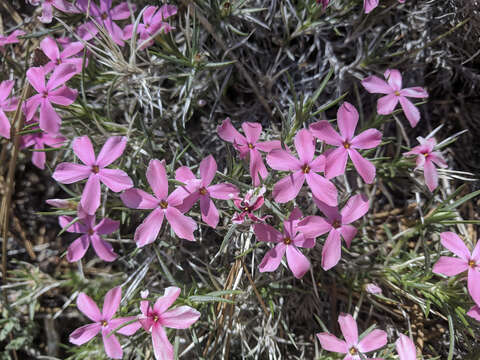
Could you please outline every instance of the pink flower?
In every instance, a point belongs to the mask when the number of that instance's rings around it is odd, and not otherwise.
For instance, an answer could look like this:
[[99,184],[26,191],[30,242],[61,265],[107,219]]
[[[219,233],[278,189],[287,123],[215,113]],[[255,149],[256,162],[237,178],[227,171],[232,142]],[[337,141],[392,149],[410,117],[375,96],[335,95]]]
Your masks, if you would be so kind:
[[[377,7],[379,2],[379,0],[364,0],[364,10],[366,14],[367,14]],[[401,3],[403,3],[406,1],[404,0],[397,0]]]
[[14,97],[8,98],[13,88],[14,84],[14,80],[5,80],[0,83],[0,136],[10,139],[10,133],[11,125],[9,119],[6,117],[5,112],[15,111],[18,105],[18,99]]
[[4,36],[0,35],[0,51],[4,51],[3,47],[8,44],[19,43],[18,35],[19,36],[21,36],[25,34],[25,32],[20,30],[14,30],[10,35],[6,36]]
[[51,23],[53,16],[53,7],[54,7],[63,12],[68,13],[79,13],[78,9],[73,5],[67,1],[63,0],[29,0],[30,4],[34,6],[42,5],[42,14],[39,20],[44,23]]
[[328,351],[346,354],[348,355],[343,360],[353,360],[368,359],[364,354],[373,351],[386,345],[387,341],[387,335],[385,331],[379,330],[374,330],[367,335],[359,342],[358,339],[358,331],[356,322],[351,315],[342,313],[338,319],[342,333],[345,339],[345,341],[339,339],[335,336],[329,333],[320,333],[316,335],[320,341],[322,348]]
[[49,199],[45,201],[45,202],[51,206],[61,209],[64,209],[77,210],[78,206],[78,204],[74,201],[67,199]]
[[[77,329],[70,334],[69,341],[76,345],[81,345],[87,342],[97,335],[101,331],[106,354],[110,357],[116,359],[121,359],[123,355],[121,346],[115,334],[108,334],[123,324],[135,319],[135,317],[130,317],[112,318],[120,305],[121,295],[121,287],[115,287],[107,292],[104,301],[102,313],[94,301],[89,296],[82,292],[77,296],[77,306],[79,310],[93,322]],[[137,321],[133,323],[119,328],[116,333],[129,336],[134,334],[141,326]]]
[[415,127],[420,119],[420,113],[413,103],[408,100],[407,97],[420,98],[424,98],[428,97],[428,93],[421,87],[406,88],[402,89],[402,77],[399,71],[394,69],[387,69],[384,75],[387,80],[387,82],[375,76],[370,76],[362,80],[362,84],[368,92],[386,94],[386,96],[380,98],[377,103],[377,112],[384,115],[391,114],[394,110],[398,102],[399,102],[406,116],[412,127]]
[[328,5],[330,0],[316,0],[317,4],[321,3],[323,8],[324,11],[326,9]]
[[[110,262],[116,259],[118,255],[113,250],[113,248],[110,243],[103,240],[102,235],[113,233],[119,228],[120,222],[106,218],[102,219],[97,225],[95,215],[87,215],[79,205],[78,214],[79,220],[66,229],[66,232],[83,234],[78,238],[68,247],[67,258],[68,262],[75,262],[83,258],[91,242],[97,255],[104,261]],[[59,223],[62,228],[66,228],[74,219],[72,216],[59,216]]]
[[[174,360],[174,355],[173,347],[168,339],[164,327],[178,329],[185,329],[191,326],[200,317],[200,313],[196,310],[188,306],[181,306],[169,311],[166,310],[173,304],[180,294],[180,288],[176,287],[169,287],[165,289],[164,296],[159,298],[151,308],[149,301],[143,300],[140,305],[142,315],[139,320],[145,331],[150,332],[152,336],[152,340],[155,358],[158,360]],[[142,292],[142,297],[145,298],[148,296],[148,292]]]
[[101,182],[114,192],[119,192],[132,187],[133,183],[131,179],[124,171],[117,169],[105,169],[108,166],[121,156],[124,151],[127,140],[125,137],[115,136],[109,138],[104,145],[96,158],[92,144],[87,135],[73,139],[73,151],[77,156],[85,165],[73,163],[62,163],[57,166],[53,175],[53,178],[60,183],[69,184],[88,178],[82,194],[80,202],[84,210],[90,215],[94,214],[100,205],[100,197],[101,193],[100,182]]
[[157,237],[162,225],[165,216],[176,235],[186,240],[195,241],[193,233],[197,226],[194,220],[182,214],[178,207],[181,206],[184,199],[185,193],[183,189],[179,189],[168,195],[168,180],[164,163],[156,159],[152,159],[148,165],[146,177],[155,195],[152,195],[140,189],[135,188],[125,191],[121,196],[122,201],[127,207],[137,209],[154,209],[144,220],[140,226],[136,229],[134,237],[138,247],[142,247],[153,242]]
[[296,135],[294,141],[299,159],[295,158],[290,152],[282,149],[276,149],[271,151],[267,156],[267,162],[271,168],[277,170],[294,172],[279,181],[274,185],[273,194],[275,201],[282,203],[288,202],[296,197],[305,181],[305,179],[314,196],[331,206],[337,205],[337,190],[333,183],[316,173],[324,171],[325,157],[321,155],[314,159],[315,147],[315,141],[311,133],[307,129],[302,129]]
[[[153,37],[154,37],[161,32],[167,33],[173,29],[167,22],[163,21],[177,13],[177,8],[172,5],[165,4],[159,8],[155,6],[148,6],[143,13],[143,23],[138,24],[137,29],[140,41],[138,41],[142,50],[154,44]],[[131,39],[133,32],[134,24],[130,24],[125,27],[124,32],[124,40]]]
[[458,235],[452,232],[444,232],[440,234],[441,240],[441,244],[446,248],[458,256],[460,258],[441,256],[433,267],[432,271],[437,274],[442,274],[448,276],[454,276],[468,270],[468,276],[467,281],[469,293],[473,296],[474,292],[474,287],[476,284],[480,284],[480,242],[477,242],[472,254]]
[[310,267],[310,262],[298,249],[298,247],[307,248],[312,248],[315,244],[315,238],[307,236],[299,231],[298,224],[303,215],[299,209],[295,208],[291,213],[288,219],[284,223],[283,234],[268,224],[254,224],[254,233],[259,241],[276,243],[275,247],[268,251],[259,266],[260,272],[268,272],[275,271],[278,267],[286,252],[287,262],[289,267],[296,278],[302,278]]
[[226,118],[217,129],[219,137],[228,142],[231,142],[235,148],[240,154],[240,158],[243,159],[249,156],[250,160],[250,173],[254,187],[260,186],[260,178],[265,179],[268,175],[268,171],[264,165],[260,151],[267,152],[281,148],[281,144],[278,140],[262,142],[258,142],[262,129],[261,123],[245,122],[242,123],[242,128],[246,136],[241,135],[232,125],[230,118]]
[[443,168],[448,166],[439,151],[433,151],[436,144],[436,140],[434,138],[426,139],[419,137],[418,138],[420,145],[413,148],[411,151],[404,153],[404,156],[414,155],[418,155],[416,162],[416,169],[423,167],[425,180],[427,186],[431,192],[438,186],[438,174],[436,169],[435,164]]
[[77,96],[77,90],[68,88],[64,84],[72,77],[76,74],[76,67],[71,64],[61,64],[55,68],[47,83],[45,85],[45,76],[47,73],[43,67],[33,67],[28,70],[26,74],[29,81],[32,86],[38,93],[27,100],[26,105],[26,117],[27,121],[31,120],[35,114],[36,110],[40,105],[40,115],[39,120],[40,128],[45,131],[50,133],[57,134],[60,128],[61,119],[54,109],[51,103],[66,106],[73,104]]
[[242,212],[235,214],[232,219],[232,222],[236,224],[243,224],[247,217],[253,222],[262,222],[269,216],[265,216],[260,218],[256,216],[253,212],[259,209],[263,206],[264,202],[264,197],[263,195],[266,191],[265,187],[260,187],[262,188],[251,189],[247,192],[244,198],[237,197],[234,201],[235,206]]
[[415,346],[412,340],[408,337],[406,335],[400,334],[399,337],[396,342],[396,349],[399,356],[400,360],[416,360],[416,351]]
[[82,65],[83,61],[82,58],[72,57],[84,49],[84,45],[80,42],[73,42],[65,46],[61,53],[55,40],[49,37],[46,37],[41,41],[40,46],[42,50],[45,54],[51,61],[44,65],[45,74],[51,71],[57,66],[61,64],[70,64],[74,65],[76,69],[76,73],[80,73],[82,70]]
[[314,136],[330,145],[339,147],[328,153],[326,158],[325,171],[326,178],[332,178],[344,174],[348,157],[350,157],[361,178],[367,183],[372,183],[375,177],[375,168],[373,164],[362,157],[356,149],[369,149],[378,146],[381,141],[382,135],[377,129],[368,129],[354,137],[354,133],[358,122],[358,112],[352,104],[344,102],[337,112],[337,120],[340,131],[340,135],[335,131],[328,121],[324,120],[315,123],[310,126],[310,130]]
[[[45,145],[55,148],[60,147],[64,145],[67,139],[60,135],[52,135],[48,133],[42,132],[38,132],[22,136],[21,141],[21,149],[27,148],[33,146],[34,150],[32,153],[32,163],[37,167],[42,170],[45,168],[46,154],[44,150]],[[34,127],[30,129],[38,129],[38,127]]]
[[[97,26],[102,26],[107,30],[114,42],[121,46],[124,46],[123,35],[123,31],[113,20],[122,20],[130,18],[131,13],[128,3],[124,2],[112,8],[112,0],[99,0],[99,8],[93,0],[78,0],[76,6],[80,9],[82,13],[87,14],[94,18],[94,21],[90,21],[80,26],[78,30],[78,35],[83,39],[87,41],[96,36],[99,30]],[[135,5],[131,4],[132,11],[136,9]],[[88,6],[90,3],[90,9]]]
[[373,283],[370,283],[365,286],[365,289],[368,293],[376,295],[381,294],[382,294],[382,290],[380,287]]
[[308,216],[298,224],[299,231],[303,233],[308,237],[316,237],[329,232],[327,239],[323,247],[322,254],[322,269],[328,270],[336,265],[339,261],[341,257],[341,236],[345,241],[348,248],[357,232],[356,228],[349,224],[360,218],[368,211],[369,207],[368,199],[364,196],[359,194],[351,197],[340,213],[336,207],[331,207],[314,198],[314,200],[318,207],[327,217],[327,219],[317,216]]
[[196,201],[200,200],[200,208],[203,221],[215,229],[219,220],[219,214],[212,198],[224,200],[232,199],[237,197],[239,192],[237,188],[233,185],[228,183],[223,183],[210,185],[215,176],[217,169],[217,165],[212,155],[211,155],[202,160],[199,167],[201,180],[198,180],[189,168],[185,166],[180,167],[176,171],[175,179],[186,184],[186,186],[180,188],[184,190],[185,198],[182,205],[178,207],[181,212],[187,212],[193,206]]

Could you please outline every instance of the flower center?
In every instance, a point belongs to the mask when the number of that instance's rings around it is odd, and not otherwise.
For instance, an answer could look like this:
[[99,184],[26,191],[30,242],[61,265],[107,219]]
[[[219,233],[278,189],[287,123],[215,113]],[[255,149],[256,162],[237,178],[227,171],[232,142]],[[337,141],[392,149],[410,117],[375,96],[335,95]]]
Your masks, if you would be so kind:
[[292,242],[291,238],[287,236],[287,237],[284,238],[283,241],[285,245],[290,245]]
[[351,146],[351,144],[346,141],[343,143],[343,145],[345,149],[349,149]]
[[60,65],[62,61],[61,60],[59,57],[56,61],[56,64],[59,65]]
[[106,20],[108,16],[107,13],[102,13],[101,16],[102,20]]
[[102,320],[101,323],[102,326],[105,327],[108,325],[108,324],[106,320]]
[[310,166],[309,168],[308,164],[305,164],[302,169],[303,173],[304,173],[306,174],[310,172]]
[[254,145],[250,143],[248,143],[248,145],[249,149],[253,149],[254,147]]
[[160,204],[159,204],[162,209],[166,209],[168,206],[168,202],[164,200],[160,201]]
[[394,93],[396,96],[400,96],[400,92],[399,91],[395,91]]
[[339,220],[335,220],[332,224],[333,227],[335,228],[339,228],[341,225]]
[[92,236],[94,234],[94,230],[90,228],[88,231],[88,235]]
[[473,260],[469,260],[468,265],[469,267],[474,268],[476,265],[475,261]]
[[207,193],[207,189],[206,191],[205,187],[201,187],[199,191],[200,195],[206,195]]
[[429,155],[429,153],[423,153],[424,157],[428,157]]
[[92,172],[96,174],[99,173],[99,169],[98,165],[93,165],[92,168]]
[[351,347],[349,350],[350,355],[356,355],[358,352],[356,348],[355,347]]
[[250,210],[248,206],[246,206],[242,209],[246,212],[248,212]]
[[42,97],[45,98],[49,97],[48,96],[48,92],[47,91],[43,91],[42,93]]
[[154,315],[153,317],[153,321],[156,322],[160,319],[159,318],[158,315]]

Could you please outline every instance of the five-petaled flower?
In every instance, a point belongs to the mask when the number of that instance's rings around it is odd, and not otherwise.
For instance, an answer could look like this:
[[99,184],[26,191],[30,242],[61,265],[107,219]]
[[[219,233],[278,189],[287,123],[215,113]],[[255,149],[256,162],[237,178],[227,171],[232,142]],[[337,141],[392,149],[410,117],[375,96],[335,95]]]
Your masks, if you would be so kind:
[[328,270],[336,265],[339,261],[341,257],[341,236],[345,241],[348,248],[357,232],[356,228],[350,224],[364,215],[369,210],[369,204],[368,199],[364,196],[359,194],[350,198],[340,213],[336,207],[331,207],[314,198],[314,200],[318,207],[327,217],[327,219],[317,216],[309,216],[302,220],[298,225],[299,230],[306,236],[316,238],[316,237],[329,232],[327,239],[323,247],[322,254],[322,269]]
[[154,193],[154,196],[140,189],[135,188],[125,191],[121,196],[122,201],[127,207],[137,209],[154,209],[144,220],[140,226],[135,231],[134,239],[138,247],[142,247],[153,242],[156,238],[161,228],[165,216],[176,235],[186,240],[195,241],[193,233],[197,226],[195,221],[191,218],[184,215],[178,208],[182,205],[185,195],[184,189],[180,188],[168,195],[168,180],[164,163],[157,159],[151,159],[146,174],[147,180]]
[[260,272],[268,272],[275,271],[278,267],[286,252],[287,263],[293,274],[297,278],[303,277],[310,267],[310,262],[298,249],[298,247],[305,248],[312,248],[315,244],[315,239],[304,235],[303,233],[299,232],[298,224],[303,215],[299,209],[295,208],[291,213],[288,219],[284,222],[283,233],[279,231],[267,224],[259,223],[254,225],[254,233],[259,241],[270,242],[274,243],[275,247],[269,250],[259,265]]
[[8,98],[13,88],[14,84],[14,80],[5,80],[0,83],[0,136],[10,139],[10,134],[11,126],[10,122],[6,116],[5,112],[15,111],[17,107],[18,103],[18,99],[14,97]]
[[100,198],[101,194],[100,181],[104,184],[111,190],[115,192],[119,192],[132,187],[133,183],[131,179],[124,171],[117,169],[105,169],[123,154],[127,140],[125,137],[117,136],[109,137],[96,158],[92,144],[87,135],[73,139],[73,151],[85,165],[73,163],[62,163],[57,166],[53,175],[53,178],[60,183],[69,184],[88,178],[82,194],[81,201],[82,208],[89,214],[94,214],[100,205]]
[[396,349],[399,356],[400,360],[415,360],[417,359],[416,354],[416,349],[414,344],[412,340],[407,336],[403,334],[400,334],[395,344],[396,344]]
[[248,190],[243,199],[239,197],[234,199],[234,203],[236,207],[240,210],[240,213],[235,213],[232,218],[232,222],[236,224],[243,224],[247,218],[254,222],[263,222],[268,216],[261,217],[257,217],[253,212],[260,209],[264,203],[264,194],[267,188],[263,187]]
[[76,345],[81,345],[87,342],[97,335],[101,331],[104,347],[107,355],[112,358],[117,359],[121,359],[123,355],[121,346],[116,336],[111,332],[118,328],[115,332],[120,334],[129,336],[134,334],[141,326],[138,321],[119,327],[123,324],[136,319],[134,316],[128,317],[112,318],[120,305],[121,295],[121,287],[115,287],[107,292],[105,296],[102,313],[94,301],[89,296],[82,292],[77,296],[77,306],[79,310],[93,322],[78,328],[70,334],[69,341]]
[[324,120],[315,123],[310,126],[310,130],[314,136],[330,145],[338,146],[336,149],[328,153],[326,157],[325,174],[327,178],[332,178],[344,173],[348,157],[350,157],[356,169],[362,178],[366,183],[372,183],[375,177],[375,166],[369,161],[363,158],[356,149],[370,149],[376,147],[380,144],[382,136],[381,132],[375,129],[369,129],[364,131],[356,136],[354,134],[358,121],[359,116],[357,111],[351,103],[344,102],[337,112],[337,120],[340,131],[340,135],[335,131],[328,121]]
[[360,342],[358,339],[358,331],[356,322],[351,315],[343,313],[339,315],[338,321],[340,325],[341,331],[345,339],[344,341],[329,333],[320,333],[316,335],[320,341],[322,348],[328,351],[340,353],[348,355],[343,360],[357,360],[366,359],[365,353],[371,352],[384,346],[387,342],[387,335],[385,331],[376,329],[369,333]]
[[246,122],[242,122],[242,128],[246,136],[241,135],[232,125],[230,118],[226,118],[218,127],[217,130],[219,137],[228,142],[231,142],[240,155],[240,158],[243,159],[249,156],[249,168],[252,179],[253,186],[258,187],[260,184],[260,178],[265,179],[268,175],[268,171],[264,164],[260,151],[267,152],[281,148],[280,141],[276,140],[272,141],[259,142],[260,135],[262,131],[262,127],[260,123]]
[[402,88],[402,77],[399,71],[395,69],[389,69],[385,71],[384,75],[387,80],[387,82],[376,76],[370,76],[361,81],[362,84],[368,92],[386,94],[386,96],[379,98],[377,104],[377,112],[383,115],[387,115],[392,113],[399,102],[411,126],[415,127],[420,119],[420,114],[418,110],[415,106],[407,97],[418,98],[425,98],[429,95],[423,87]]
[[[168,309],[175,301],[178,297],[181,290],[177,287],[169,287],[165,289],[164,296],[159,298],[152,307],[147,300],[141,301],[140,308],[142,313],[139,320],[145,331],[150,332],[152,336],[152,341],[155,358],[158,360],[174,360],[174,355],[173,347],[168,338],[164,328],[185,329],[189,327],[199,319],[200,313],[196,310],[188,306],[181,306],[168,311]],[[141,294],[144,299],[148,296],[148,290]]]
[[39,18],[40,21],[44,23],[51,23],[53,16],[53,7],[63,12],[68,13],[79,13],[79,10],[71,3],[65,0],[29,0],[30,4],[37,6],[41,4],[42,8],[42,14]]
[[80,73],[82,71],[82,67],[83,59],[78,57],[72,57],[82,51],[84,47],[81,42],[73,42],[68,44],[64,46],[64,50],[60,52],[58,45],[55,40],[50,37],[46,37],[41,41],[40,46],[45,55],[50,59],[50,62],[44,65],[45,72],[47,73],[53,70],[57,66],[61,64],[73,64],[76,68],[76,73]]
[[325,163],[325,155],[320,155],[314,159],[315,147],[315,140],[311,132],[305,129],[301,129],[295,136],[294,142],[299,158],[294,157],[290,152],[282,149],[276,149],[271,151],[267,156],[267,162],[272,169],[286,171],[293,171],[274,185],[273,194],[275,201],[282,203],[288,202],[296,197],[305,181],[305,179],[314,196],[331,206],[337,206],[337,190],[334,184],[317,173],[324,171]]
[[404,156],[414,155],[418,155],[416,161],[416,170],[423,167],[425,180],[427,187],[432,193],[438,185],[438,174],[436,169],[435,164],[445,169],[448,166],[444,159],[439,151],[434,151],[436,144],[436,140],[433,138],[425,139],[421,137],[417,137],[420,145],[413,148],[411,151],[404,153]]

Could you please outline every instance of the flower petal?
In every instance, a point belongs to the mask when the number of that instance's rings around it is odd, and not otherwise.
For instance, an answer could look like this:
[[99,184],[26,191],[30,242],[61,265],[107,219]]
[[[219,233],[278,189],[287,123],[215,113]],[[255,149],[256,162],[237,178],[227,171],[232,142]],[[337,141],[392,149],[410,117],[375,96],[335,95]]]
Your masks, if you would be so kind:
[[332,225],[323,218],[319,216],[307,216],[306,218],[299,222],[297,227],[298,231],[304,234],[306,238],[313,237],[317,237],[326,233],[332,229]]
[[350,225],[342,225],[338,230],[342,236],[348,248],[349,246],[350,248],[351,242],[356,235],[357,234],[357,230],[354,226]]
[[82,180],[88,177],[91,173],[91,169],[84,165],[72,163],[60,163],[56,168],[52,176],[55,180],[61,183],[65,184],[69,184],[77,182]]
[[480,321],[480,306],[476,305],[477,306],[473,306],[467,313],[467,315],[477,320],[478,321]]
[[105,351],[107,355],[111,358],[116,359],[120,359],[123,357],[123,353],[122,348],[117,337],[113,334],[109,336],[107,330],[103,330],[102,335],[104,346]]
[[115,192],[119,192],[133,187],[133,182],[131,178],[122,170],[116,169],[101,169],[98,175],[99,175],[100,181],[104,183],[109,189]]
[[169,206],[165,211],[165,215],[169,223],[176,235],[183,239],[191,241],[195,241],[194,235],[193,233],[197,227],[196,223],[193,219],[182,214],[177,208]]
[[379,0],[364,0],[364,10],[366,14],[370,13],[373,9],[375,9],[378,5]]
[[41,67],[32,67],[27,70],[26,75],[30,83],[35,90],[40,94],[45,90],[45,72],[43,68]]
[[286,246],[283,242],[279,243],[273,248],[268,251],[263,258],[259,266],[259,272],[270,272],[275,271],[278,267],[285,253],[286,250]]
[[463,241],[456,233],[452,232],[443,232],[440,234],[441,240],[441,244],[446,248],[461,258],[467,261],[470,259],[470,252],[469,250]]
[[315,150],[315,140],[312,134],[306,129],[301,129],[296,135],[294,139],[294,143],[301,163],[306,164],[310,163],[313,159],[314,154]]
[[288,245],[286,248],[286,252],[287,262],[289,267],[296,278],[302,278],[305,274],[310,268],[310,263],[308,259],[300,252],[296,246],[292,245]]
[[127,141],[127,137],[117,136],[112,136],[106,141],[97,157],[97,165],[102,168],[108,166],[120,157],[123,153],[125,149]]
[[427,92],[424,88],[420,87],[413,87],[411,88],[407,88],[400,90],[400,94],[403,96],[407,97],[420,98],[426,98],[428,97],[428,93]]
[[3,110],[0,107],[0,136],[1,136],[7,139],[10,139],[11,126],[10,122],[6,116]]
[[137,228],[135,232],[134,239],[138,247],[142,247],[155,241],[156,237],[157,237],[162,225],[164,216],[164,212],[161,208],[157,208],[149,214]]
[[99,235],[110,234],[114,232],[119,229],[120,223],[120,222],[108,218],[104,218],[94,227],[94,231],[98,233]]
[[346,354],[349,350],[345,341],[339,339],[335,336],[329,333],[320,333],[316,334],[316,335],[320,342],[322,347],[324,350],[334,352]]
[[296,158],[290,153],[282,149],[274,149],[267,155],[266,160],[268,164],[272,169],[284,171],[297,170],[301,169],[303,164]]
[[412,128],[416,126],[420,119],[420,113],[419,111],[411,101],[406,98],[402,96],[399,99],[402,108],[406,117],[410,124]]
[[368,92],[373,93],[377,93],[388,94],[392,92],[392,89],[388,83],[376,76],[369,76],[361,81],[361,83]]
[[262,129],[262,127],[260,123],[248,122],[243,122],[242,124],[242,128],[245,134],[246,140],[247,138],[248,143],[253,144],[255,144],[258,140],[260,136]]
[[81,136],[83,137],[78,137],[73,140],[72,147],[75,154],[84,164],[89,166],[94,165],[95,161],[95,155],[94,151],[93,146],[88,136]]
[[168,194],[168,181],[165,166],[160,160],[156,159],[152,159],[149,163],[146,174],[147,179],[155,195],[159,200],[163,200],[167,198]]
[[101,197],[100,181],[98,176],[94,174],[91,174],[88,179],[82,193],[82,197],[81,198],[80,203],[82,207],[89,215],[93,215],[96,211],[100,205],[100,195]]
[[387,333],[382,330],[375,329],[367,335],[360,341],[358,345],[358,349],[362,352],[370,352],[374,350],[378,349],[386,345],[387,341]]
[[429,190],[432,192],[435,190],[438,185],[438,175],[437,170],[433,162],[428,159],[425,162],[423,167],[424,171],[425,182]]
[[322,268],[326,271],[330,269],[336,265],[339,261],[341,257],[341,245],[340,232],[333,228],[329,233],[322,250]]
[[60,58],[60,52],[57,43],[50,37],[45,37],[40,43],[40,47],[45,54],[49,59],[54,61]]
[[283,234],[268,224],[259,223],[253,225],[255,235],[258,241],[268,242],[279,243],[283,242],[283,238],[284,238]]
[[371,184],[374,181],[376,172],[375,166],[369,161],[362,157],[357,150],[353,149],[349,149],[349,154],[355,168],[362,178],[367,184]]
[[359,134],[352,139],[351,143],[352,147],[362,149],[368,149],[376,147],[381,143],[382,136],[381,132],[375,129],[368,129]]
[[[121,327],[115,332],[123,335],[130,336],[132,335],[142,327],[141,323],[139,321],[135,321],[135,322],[129,324]],[[108,324],[109,326],[109,331],[111,331],[123,324],[138,319],[136,316],[129,316],[131,317],[126,317],[111,319]]]
[[258,187],[260,184],[260,178],[264,179],[268,176],[268,172],[263,162],[262,156],[258,150],[254,149],[249,151],[250,156],[249,169],[252,180],[253,186]]
[[377,106],[377,110],[378,114],[386,115],[391,114],[394,110],[398,102],[399,98],[397,95],[393,94],[389,94],[378,99]]
[[94,323],[92,324],[88,324],[76,329],[70,334],[69,339],[70,342],[76,345],[81,345],[87,342],[97,335],[100,331],[102,326],[98,323]]
[[205,195],[206,196],[200,196],[200,208],[202,216],[202,220],[206,223],[213,228],[216,228],[217,225],[219,220],[219,214],[217,209],[210,197]]
[[358,112],[354,106],[348,102],[344,102],[339,109],[337,113],[337,122],[341,135],[345,140],[350,141],[353,137],[358,121],[359,116]]
[[208,187],[207,189],[211,198],[226,200],[232,199],[238,196],[239,192],[239,191],[237,187],[231,184],[227,183],[221,183],[219,184],[213,185]]
[[72,89],[66,86],[63,86],[59,88],[50,92],[48,96],[48,100],[52,103],[64,106],[68,106],[72,104],[74,102],[78,95],[78,91],[76,89]]
[[202,180],[202,185],[204,186],[208,186],[213,180],[215,176],[217,169],[217,165],[215,160],[212,155],[209,155],[201,161],[199,168],[200,172],[200,176]]
[[222,123],[222,124],[217,127],[217,132],[220,138],[227,142],[243,144],[246,143],[246,138],[242,135],[235,129],[231,123],[231,119],[227,117]]
[[279,149],[281,148],[281,144],[280,141],[276,140],[271,140],[273,141],[258,142],[255,144],[255,148],[261,151],[269,153],[270,152],[275,149]]
[[107,321],[111,319],[117,310],[120,304],[121,296],[121,288],[122,287],[118,286],[114,288],[109,290],[105,296],[102,310],[103,320],[107,320]]
[[170,328],[179,329],[185,329],[191,326],[195,322],[197,321],[201,314],[196,310],[188,306],[181,306],[166,312],[162,314],[161,319],[161,323],[165,326]]
[[175,178],[176,180],[181,182],[186,183],[191,180],[195,180],[196,178],[192,171],[186,166],[180,166],[175,172]]
[[313,172],[309,172],[305,177],[308,184],[314,196],[328,205],[333,206],[337,206],[337,190],[335,186],[332,182],[321,176]]
[[467,270],[468,268],[468,264],[465,260],[451,257],[441,256],[438,261],[434,265],[432,271],[433,273],[446,275],[447,276],[454,276]]
[[152,340],[154,353],[156,360],[172,360],[174,357],[174,353],[172,344],[169,341],[165,331],[162,326],[158,325],[159,326],[153,326],[152,331]]
[[78,296],[76,301],[78,309],[86,316],[91,320],[95,322],[99,322],[101,319],[101,313],[98,307],[94,301],[87,295],[85,293],[81,292]]
[[295,198],[298,194],[305,180],[305,174],[301,170],[288,175],[282,179],[277,182],[274,186],[272,194],[275,200],[280,203],[284,203],[289,201]]
[[358,333],[357,324],[353,317],[349,314],[341,313],[339,316],[338,321],[343,335],[346,341],[347,347],[349,348],[354,345],[357,345],[358,341]]
[[164,295],[158,299],[155,303],[153,307],[154,311],[158,314],[162,314],[173,304],[180,294],[181,290],[181,289],[177,287],[172,286],[167,288],[166,288],[164,292]]
[[406,335],[400,334],[395,344],[396,344],[396,349],[399,356],[400,360],[416,360],[416,351],[415,346],[412,340],[408,337]]
[[330,145],[337,146],[343,146],[343,140],[341,136],[334,130],[330,123],[326,120],[322,120],[314,123],[310,125],[310,130],[313,135],[320,140],[325,142]]
[[325,171],[325,176],[329,179],[336,177],[345,173],[346,166],[348,158],[348,150],[341,146],[330,152],[326,158]]
[[94,234],[89,238],[91,238],[92,244],[95,251],[98,256],[103,260],[107,262],[111,262],[115,260],[118,256],[113,250],[113,249],[112,245],[108,242],[102,239],[99,235],[95,234]]
[[126,207],[137,209],[153,209],[157,207],[160,201],[150,194],[140,189],[133,188],[127,190],[119,196]]
[[81,259],[85,254],[88,249],[90,242],[88,235],[82,235],[70,244],[67,251],[67,261],[70,262],[75,262]]
[[[88,232],[88,228],[82,221],[78,221],[73,224],[67,229],[64,230],[71,233],[84,233]],[[70,216],[60,216],[59,219],[59,224],[62,228],[62,229],[66,228],[66,226],[74,220],[74,218]]]
[[400,91],[402,88],[402,78],[401,74],[398,70],[394,69],[387,69],[384,74],[384,76],[387,80],[387,81],[391,88],[395,91]]
[[39,125],[41,129],[48,133],[57,134],[59,131],[61,123],[61,119],[57,113],[54,109],[49,101],[44,99],[40,104],[40,108]]
[[46,85],[46,90],[51,91],[61,85],[63,85],[72,77],[77,73],[75,65],[69,64],[60,64],[55,68]]
[[367,213],[369,208],[369,201],[366,196],[361,194],[357,194],[349,199],[347,203],[341,211],[342,219],[342,224],[349,224],[355,221]]

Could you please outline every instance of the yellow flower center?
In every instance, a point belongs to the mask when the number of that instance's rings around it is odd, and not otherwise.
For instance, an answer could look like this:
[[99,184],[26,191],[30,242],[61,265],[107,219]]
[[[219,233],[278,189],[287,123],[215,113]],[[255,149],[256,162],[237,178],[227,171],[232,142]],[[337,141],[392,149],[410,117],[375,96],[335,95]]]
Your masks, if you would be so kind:
[[102,326],[104,327],[108,325],[108,324],[106,320],[102,320],[101,323]]
[[474,268],[476,265],[475,261],[473,260],[469,260],[468,265],[469,267]]
[[203,187],[199,190],[199,193],[202,195],[206,195],[207,194],[207,190]]
[[99,167],[97,165],[93,165],[92,168],[92,172],[96,174],[99,173]]
[[349,351],[350,355],[352,355],[352,356],[357,354],[358,352],[356,348],[355,347],[351,347]]
[[308,165],[304,165],[302,169],[303,173],[307,174],[308,173],[310,172],[310,167]]
[[283,241],[285,245],[290,245],[292,242],[291,238],[287,236],[288,237],[285,237]]
[[395,91],[395,93],[393,93],[397,96],[400,96],[401,95],[399,91]]
[[342,225],[341,224],[339,220],[335,220],[332,224],[332,225],[334,228],[338,228]]
[[345,149],[349,149],[351,146],[351,144],[346,141],[343,143],[343,145]]

